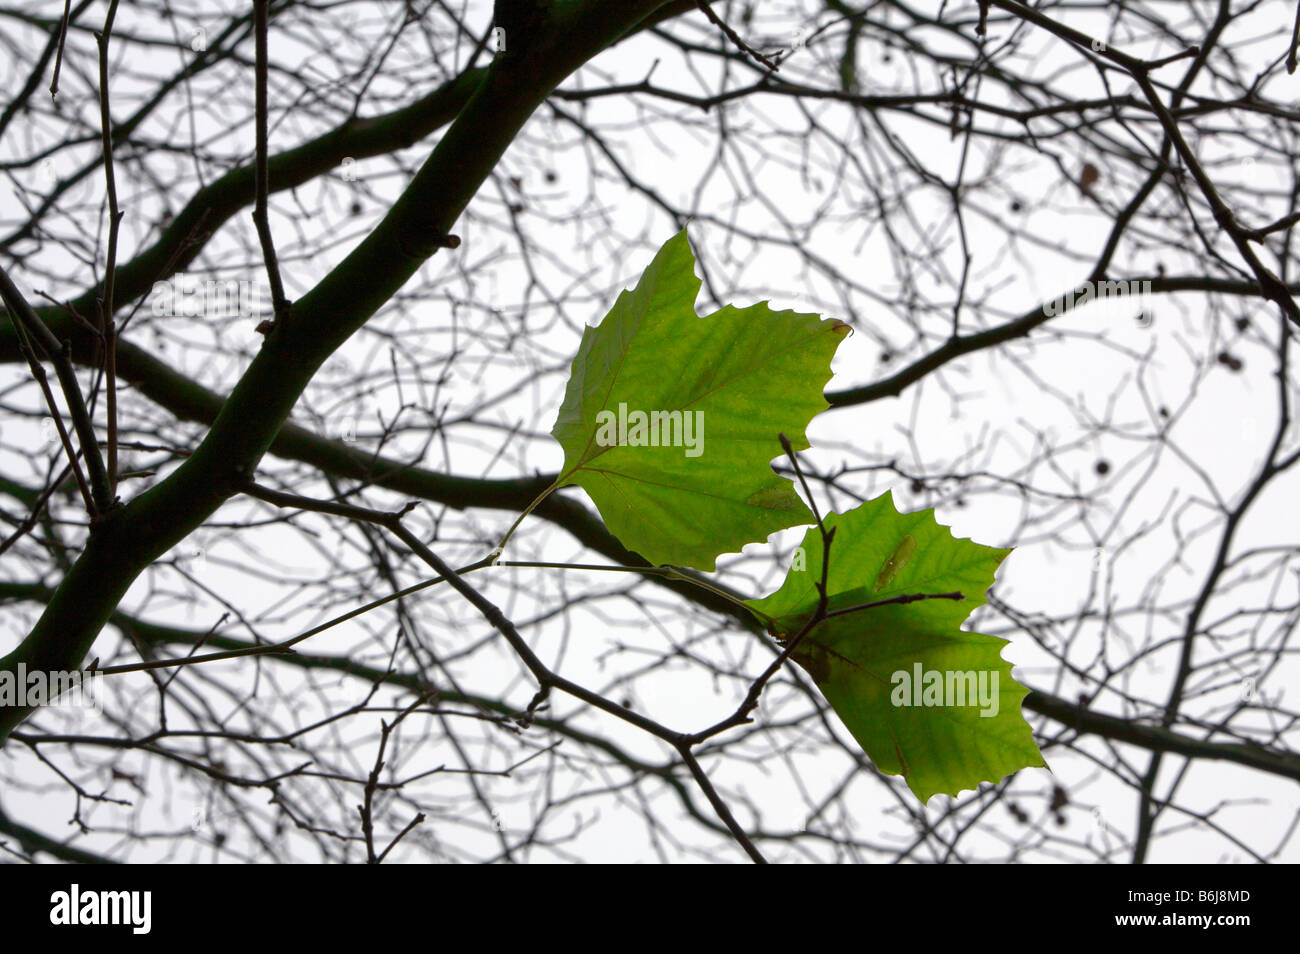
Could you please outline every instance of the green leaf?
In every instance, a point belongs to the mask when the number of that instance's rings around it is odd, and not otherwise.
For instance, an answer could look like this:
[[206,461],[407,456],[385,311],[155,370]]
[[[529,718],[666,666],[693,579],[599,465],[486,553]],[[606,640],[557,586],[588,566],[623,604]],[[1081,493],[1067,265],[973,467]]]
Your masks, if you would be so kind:
[[[792,657],[813,677],[824,696],[877,767],[887,774],[901,775],[922,803],[937,793],[955,795],[984,781],[997,781],[1023,767],[1046,765],[1019,708],[1028,691],[1012,679],[1011,666],[999,655],[1007,640],[960,630],[961,623],[984,601],[998,566],[1011,550],[987,547],[955,537],[935,520],[933,509],[900,515],[888,493],[845,514],[831,514],[824,523],[834,531],[827,582],[828,613],[906,594],[962,593],[964,600],[932,599],[875,607],[825,619],[804,636]],[[803,556],[775,594],[746,604],[773,621],[771,628],[784,643],[798,633],[817,607],[823,550],[820,532],[813,527],[802,542]]]
[[585,330],[553,432],[566,454],[559,485],[578,484],[591,496],[611,534],[650,562],[713,570],[718,554],[734,552],[781,529],[814,520],[790,481],[772,471],[771,460],[783,454],[778,435],[783,432],[796,450],[808,448],[805,429],[811,418],[828,406],[823,395],[832,356],[850,327],[842,322],[789,311],[772,311],[765,302],[739,309],[729,306],[702,320],[693,309],[700,285],[687,235],[684,230],[665,243],[632,291],[623,291],[602,323]]

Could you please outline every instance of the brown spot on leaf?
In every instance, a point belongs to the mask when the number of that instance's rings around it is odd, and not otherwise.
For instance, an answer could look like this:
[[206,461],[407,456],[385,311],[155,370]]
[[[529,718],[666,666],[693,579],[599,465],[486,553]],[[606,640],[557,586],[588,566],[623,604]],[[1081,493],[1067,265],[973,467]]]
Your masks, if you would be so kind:
[[755,492],[745,500],[748,505],[776,511],[794,511],[801,499],[790,487],[781,487],[770,487]]

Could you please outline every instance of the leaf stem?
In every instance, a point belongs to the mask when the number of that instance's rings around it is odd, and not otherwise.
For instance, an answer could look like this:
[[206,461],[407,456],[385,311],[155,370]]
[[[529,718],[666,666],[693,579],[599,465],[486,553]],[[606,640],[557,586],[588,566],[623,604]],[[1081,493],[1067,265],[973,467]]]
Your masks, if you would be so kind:
[[505,547],[525,518],[535,510],[547,497],[561,486],[560,481],[568,475],[560,475],[555,481],[541,492],[520,514],[511,526],[501,541],[490,555],[494,562],[504,551]]

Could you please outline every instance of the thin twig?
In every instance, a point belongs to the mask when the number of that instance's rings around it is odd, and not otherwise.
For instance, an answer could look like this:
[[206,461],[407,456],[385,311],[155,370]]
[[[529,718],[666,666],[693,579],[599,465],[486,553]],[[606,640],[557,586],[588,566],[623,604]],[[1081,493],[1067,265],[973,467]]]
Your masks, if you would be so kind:
[[774,72],[779,70],[779,62],[774,58],[761,53],[752,47],[742,38],[720,17],[714,11],[706,0],[697,0],[697,7],[704,12],[708,19],[721,29],[730,41],[742,51],[770,70]]
[[1159,96],[1149,77],[1150,71],[1172,59],[1146,61],[1105,45],[1099,47],[1085,34],[1066,26],[1015,0],[989,0],[998,6],[1083,49],[1087,49],[1123,68],[1137,83],[1171,142],[1208,203],[1218,225],[1227,233],[1255,276],[1262,297],[1275,303],[1292,323],[1300,325],[1300,309],[1290,295],[1285,284],[1258,258],[1250,243],[1250,235],[1236,220],[1183,136],[1176,120]]
[[428,700],[428,696],[421,696],[401,711],[391,723],[381,720],[381,735],[375,762],[365,785],[362,805],[357,806],[361,819],[362,828],[367,850],[367,863],[378,865],[404,835],[424,820],[423,814],[419,814],[389,845],[381,854],[376,855],[373,837],[373,797],[379,785],[379,778],[385,764],[384,757],[390,735],[397,726],[416,709],[426,704]]
[[1295,74],[1297,67],[1297,46],[1300,45],[1300,3],[1297,3],[1297,9],[1290,43],[1286,60],[1286,65],[1288,74]]
[[4,269],[0,265],[0,295],[15,321],[22,325],[34,344],[54,366],[87,469],[90,498],[86,506],[93,521],[112,508],[114,499],[109,487],[106,469],[98,447],[93,425],[78,383],[67,344],[59,341],[31,307]]
[[[13,311],[7,308],[6,310],[15,329],[18,346],[21,353],[27,361],[32,373],[43,395],[59,436],[60,441],[68,458],[88,513],[95,513],[95,508],[91,492],[78,461],[78,454],[74,449],[51,390],[46,373],[33,351],[29,337],[24,327],[14,315]],[[18,537],[17,532],[4,546],[0,546],[0,554]]]
[[728,809],[690,752],[692,737],[673,730],[648,717],[620,705],[552,671],[535,653],[510,619],[493,603],[467,582],[401,522],[409,507],[397,513],[387,513],[335,502],[317,501],[259,486],[250,481],[245,487],[246,492],[272,503],[359,519],[383,526],[406,545],[413,553],[430,566],[480,612],[489,623],[502,635],[539,684],[539,690],[529,707],[536,708],[551,689],[557,689],[631,724],[668,743],[678,750],[718,815],[748,855],[757,862],[766,861]]
[[58,91],[58,84],[70,15],[70,6],[71,0],[65,0],[65,9],[61,19],[56,50],[56,56],[51,83],[49,91],[52,100],[56,99]]
[[274,323],[281,323],[287,315],[289,305],[285,295],[269,223],[268,210],[269,176],[268,167],[268,0],[254,0],[254,13],[256,40],[255,94],[256,158],[255,162],[256,202],[253,217],[262,249],[269,282],[271,287]]
[[732,813],[729,807],[719,794],[691,751],[689,743],[684,743],[678,747],[679,753],[695,780],[718,815],[738,842],[753,861],[758,864],[768,864],[767,860],[754,844]]
[[99,75],[102,148],[108,200],[109,232],[103,292],[99,305],[100,332],[102,336],[105,355],[107,437],[107,476],[110,497],[116,487],[118,466],[116,368],[116,328],[114,316],[114,287],[119,226],[123,214],[118,207],[112,153],[112,128],[109,97],[108,49],[118,1],[112,0],[102,33],[95,34],[99,52]]

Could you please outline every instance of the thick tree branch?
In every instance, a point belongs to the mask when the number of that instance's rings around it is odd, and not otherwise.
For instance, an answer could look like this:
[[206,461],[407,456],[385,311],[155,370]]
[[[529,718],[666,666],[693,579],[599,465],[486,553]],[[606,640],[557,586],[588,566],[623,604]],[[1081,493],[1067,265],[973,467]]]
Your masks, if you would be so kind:
[[[248,480],[318,367],[395,293],[446,240],[455,221],[533,111],[558,83],[661,4],[643,0],[617,6],[587,1],[557,7],[544,33],[523,39],[516,56],[497,62],[390,212],[353,252],[298,302],[287,320],[276,326],[230,396],[202,443],[170,477],[108,516],[92,532],[83,551],[27,639],[0,662],[0,668],[27,667],[61,671],[77,668],[102,627],[138,573],[195,529]],[[27,710],[13,706],[0,711],[0,740],[21,721]]]

